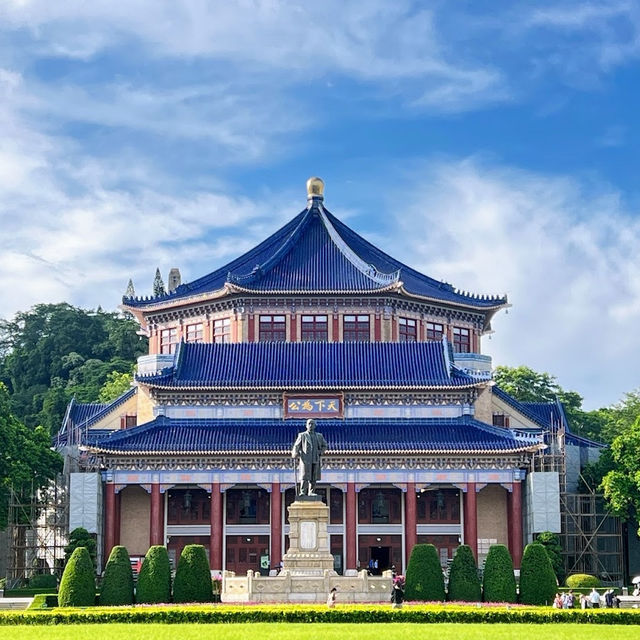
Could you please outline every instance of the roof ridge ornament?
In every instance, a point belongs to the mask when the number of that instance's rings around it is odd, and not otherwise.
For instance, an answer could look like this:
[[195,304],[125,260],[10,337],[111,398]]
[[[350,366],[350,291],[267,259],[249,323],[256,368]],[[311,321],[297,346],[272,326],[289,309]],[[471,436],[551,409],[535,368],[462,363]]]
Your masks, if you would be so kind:
[[324,189],[325,185],[323,180],[316,176],[312,176],[306,181],[308,206],[310,208],[314,203],[321,203],[323,200]]

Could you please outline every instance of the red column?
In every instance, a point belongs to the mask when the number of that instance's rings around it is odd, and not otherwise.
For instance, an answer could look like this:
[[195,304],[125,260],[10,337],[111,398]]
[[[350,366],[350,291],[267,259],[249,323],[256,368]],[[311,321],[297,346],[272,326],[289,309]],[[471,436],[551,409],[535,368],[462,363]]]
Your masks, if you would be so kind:
[[357,504],[357,496],[354,482],[347,483],[346,502],[346,569],[356,569],[357,567]]
[[210,569],[222,570],[223,532],[223,521],[222,496],[219,483],[212,483],[211,488],[210,521],[211,532],[210,533]]
[[471,547],[477,561],[477,505],[476,482],[467,482],[467,491],[464,495],[464,542]]
[[115,513],[114,536],[114,544],[119,546],[120,542],[121,516],[121,493],[115,493]]
[[392,342],[397,342],[399,337],[398,334],[398,321],[396,317],[392,316],[391,320],[392,332]]
[[164,543],[163,536],[163,521],[162,496],[159,483],[153,483],[151,486],[151,497],[150,520],[150,546],[157,545],[161,545]]
[[248,327],[248,336],[247,341],[251,343],[255,341],[254,322],[254,316],[253,314],[249,314],[247,323]]
[[332,341],[335,342],[339,342],[339,316],[338,314],[334,314],[332,320],[333,324],[332,329]]
[[519,569],[521,561],[523,546],[522,539],[523,535],[522,526],[522,494],[520,482],[514,482],[512,492],[510,496],[509,507],[509,536],[514,568]]
[[278,569],[282,558],[282,509],[280,483],[272,483],[271,488],[271,541],[270,562],[271,568]]
[[115,534],[116,512],[115,504],[116,500],[115,488],[115,484],[111,483],[107,483],[105,488],[106,492],[105,499],[105,537],[104,548],[105,556],[104,561],[105,565],[111,551],[115,544]]
[[410,558],[411,552],[417,541],[416,493],[415,488],[415,483],[409,482],[407,485],[407,490],[405,496],[405,540],[406,560],[407,566]]
[[374,341],[376,342],[380,342],[381,340],[381,317],[378,313],[374,317]]
[[297,318],[295,314],[291,314],[290,319],[290,342],[297,342]]

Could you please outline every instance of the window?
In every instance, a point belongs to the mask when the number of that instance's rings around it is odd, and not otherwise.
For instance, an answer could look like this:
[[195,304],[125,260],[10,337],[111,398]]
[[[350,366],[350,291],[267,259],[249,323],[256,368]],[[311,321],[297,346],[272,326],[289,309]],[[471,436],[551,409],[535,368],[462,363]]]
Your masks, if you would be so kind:
[[436,340],[441,341],[444,334],[444,326],[441,324],[429,322],[427,324],[427,329],[426,340]]
[[359,342],[359,341],[366,342],[370,341],[370,320],[369,315],[344,315],[343,320],[343,341],[348,342],[354,341]]
[[502,414],[493,414],[493,426],[504,427],[509,427],[509,416]]
[[328,341],[328,320],[326,315],[303,315],[301,321],[301,339],[303,342],[310,341],[324,342]]
[[160,354],[172,354],[175,352],[178,341],[178,333],[177,328],[172,328],[170,329],[165,329],[161,330],[160,339]]
[[195,343],[203,343],[203,325],[200,323],[198,324],[187,325],[186,330],[186,342]]
[[460,353],[470,353],[470,331],[467,329],[457,327],[453,327],[453,343],[454,351]]
[[399,342],[417,342],[417,325],[416,320],[412,319],[405,318],[399,317]]
[[286,339],[286,330],[285,315],[261,315],[259,319],[259,342],[284,342]]
[[230,342],[230,318],[224,318],[220,319],[214,320],[213,330],[213,343],[226,343]]

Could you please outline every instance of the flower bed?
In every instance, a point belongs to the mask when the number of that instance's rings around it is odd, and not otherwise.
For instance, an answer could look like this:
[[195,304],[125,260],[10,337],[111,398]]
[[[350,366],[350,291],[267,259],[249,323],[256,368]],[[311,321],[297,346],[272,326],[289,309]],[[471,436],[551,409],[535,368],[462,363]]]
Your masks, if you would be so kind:
[[33,625],[93,623],[210,623],[279,622],[313,623],[318,622],[347,623],[382,623],[397,622],[420,623],[518,623],[535,624],[558,623],[586,623],[640,625],[640,610],[558,610],[548,607],[529,607],[509,605],[466,605],[419,604],[406,606],[402,609],[391,609],[390,605],[339,605],[334,609],[312,605],[296,605],[258,605],[254,606],[208,605],[167,605],[74,609],[60,609],[20,612],[8,612],[0,614],[0,625]]

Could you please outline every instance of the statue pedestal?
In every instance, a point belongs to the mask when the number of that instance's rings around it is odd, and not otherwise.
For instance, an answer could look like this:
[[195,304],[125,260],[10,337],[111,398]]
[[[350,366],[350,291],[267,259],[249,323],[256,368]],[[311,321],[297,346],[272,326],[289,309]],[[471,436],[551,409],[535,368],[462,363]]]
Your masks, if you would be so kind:
[[321,576],[325,575],[325,570],[335,575],[333,568],[333,557],[330,552],[328,528],[329,518],[329,507],[320,500],[313,500],[300,496],[288,509],[290,527],[289,534],[290,547],[283,558],[283,569],[292,575]]

